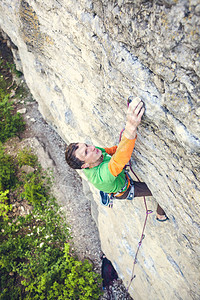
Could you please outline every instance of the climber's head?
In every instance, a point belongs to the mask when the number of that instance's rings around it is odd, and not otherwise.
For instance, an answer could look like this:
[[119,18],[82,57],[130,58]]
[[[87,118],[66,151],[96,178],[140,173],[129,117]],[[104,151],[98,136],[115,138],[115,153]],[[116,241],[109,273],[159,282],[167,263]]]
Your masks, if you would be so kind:
[[70,167],[74,169],[90,168],[94,167],[98,165],[102,162],[103,157],[102,156],[102,151],[99,149],[95,148],[95,146],[84,144],[86,143],[71,143],[66,149],[65,156],[66,160]]

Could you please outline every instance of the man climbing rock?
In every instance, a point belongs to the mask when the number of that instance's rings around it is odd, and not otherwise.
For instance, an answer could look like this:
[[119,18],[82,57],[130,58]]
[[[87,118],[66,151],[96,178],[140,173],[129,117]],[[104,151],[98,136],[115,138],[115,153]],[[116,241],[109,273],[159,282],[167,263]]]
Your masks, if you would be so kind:
[[[65,155],[67,163],[74,169],[84,169],[84,173],[88,179],[95,187],[101,191],[100,193],[103,205],[109,204],[109,200],[108,193],[110,198],[119,199],[132,199],[133,197],[152,196],[152,193],[144,182],[133,181],[124,170],[125,165],[129,162],[134,148],[137,136],[137,128],[145,111],[144,104],[139,98],[135,98],[130,104],[127,111],[127,119],[125,129],[121,140],[118,146],[114,146],[110,148],[103,148],[97,147],[83,143],[71,143],[66,149]],[[158,204],[157,211],[157,220],[162,222],[168,219],[163,209]]]

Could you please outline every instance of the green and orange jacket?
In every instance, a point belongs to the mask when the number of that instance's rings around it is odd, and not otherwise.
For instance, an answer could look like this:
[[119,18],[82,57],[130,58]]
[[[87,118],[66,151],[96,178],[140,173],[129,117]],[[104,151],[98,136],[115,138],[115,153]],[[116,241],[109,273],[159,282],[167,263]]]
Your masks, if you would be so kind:
[[97,166],[92,168],[88,168],[84,169],[84,173],[90,182],[98,189],[106,193],[115,193],[119,191],[124,187],[126,178],[125,173],[123,169],[130,159],[135,145],[136,139],[128,139],[123,136],[118,146],[114,146],[110,148],[105,148],[95,147],[102,151],[103,157],[103,161]]

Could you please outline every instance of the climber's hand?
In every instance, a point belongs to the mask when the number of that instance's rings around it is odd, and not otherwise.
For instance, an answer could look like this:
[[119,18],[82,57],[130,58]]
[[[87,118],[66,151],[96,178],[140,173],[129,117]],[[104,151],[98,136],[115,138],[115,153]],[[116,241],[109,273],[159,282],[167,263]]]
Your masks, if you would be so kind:
[[145,110],[144,105],[140,98],[136,97],[138,98],[133,99],[131,103],[129,105],[127,113],[127,120],[125,128],[124,135],[129,139],[133,139],[136,137],[137,129],[137,128],[141,121],[142,115],[143,115]]

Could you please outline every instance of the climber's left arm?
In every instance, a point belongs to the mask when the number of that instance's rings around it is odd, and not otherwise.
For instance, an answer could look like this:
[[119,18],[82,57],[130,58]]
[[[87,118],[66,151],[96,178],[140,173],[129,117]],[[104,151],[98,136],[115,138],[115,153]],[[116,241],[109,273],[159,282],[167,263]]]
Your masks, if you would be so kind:
[[127,120],[124,132],[121,140],[116,152],[112,157],[108,165],[108,168],[111,174],[115,176],[118,176],[130,159],[131,157],[132,152],[134,148],[136,139],[137,137],[137,128],[141,121],[142,116],[144,113],[144,108],[143,103],[139,98],[135,98],[131,103],[128,108],[127,115]]
[[123,135],[116,152],[112,157],[108,165],[108,168],[111,174],[115,176],[115,177],[119,175],[122,171],[125,165],[127,164],[131,157],[133,150],[134,149],[137,136],[136,135],[135,139],[128,139]]

